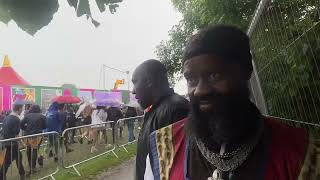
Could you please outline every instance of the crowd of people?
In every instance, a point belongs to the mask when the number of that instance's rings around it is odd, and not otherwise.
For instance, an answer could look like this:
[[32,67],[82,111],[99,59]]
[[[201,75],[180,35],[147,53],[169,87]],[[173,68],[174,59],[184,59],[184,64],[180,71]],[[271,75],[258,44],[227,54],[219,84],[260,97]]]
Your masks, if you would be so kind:
[[[45,132],[56,132],[60,135],[54,133],[48,134],[47,139],[42,136],[38,136],[23,138],[22,141],[9,141],[5,143],[1,143],[1,149],[3,153],[3,162],[0,171],[0,180],[6,179],[6,173],[12,162],[16,161],[17,166],[20,177],[22,179],[38,171],[37,165],[43,166],[44,156],[38,154],[40,146],[45,140],[49,141],[47,152],[48,158],[53,158],[56,163],[58,160],[60,138],[64,130],[83,125],[92,125],[87,128],[70,129],[64,133],[63,142],[66,154],[74,151],[70,148],[70,144],[78,143],[82,144],[85,137],[91,145],[91,154],[99,151],[96,147],[99,140],[103,140],[105,144],[108,144],[107,135],[107,129],[111,128],[113,138],[111,143],[115,144],[115,137],[118,129],[115,125],[119,119],[126,117],[133,117],[137,116],[137,107],[119,106],[112,107],[92,104],[85,102],[78,104],[69,104],[53,102],[46,112],[42,112],[40,106],[35,104],[30,105],[14,101],[12,111],[3,111],[1,114],[1,128],[0,135],[1,139],[6,139],[15,138],[21,136],[35,135]],[[126,121],[128,129],[128,142],[135,141],[134,132],[134,119]],[[23,158],[21,151],[21,143],[26,149],[29,170],[27,174],[25,173],[24,166],[22,162]],[[113,122],[110,127],[107,126],[105,122]],[[122,131],[123,127],[120,127],[120,137],[122,137]],[[86,106],[81,111],[80,108],[82,105]],[[79,138],[75,137],[79,134]]]
[[[253,69],[252,58],[248,36],[237,27],[226,25],[218,25],[205,28],[192,36],[186,45],[182,59],[182,71],[187,83],[189,100],[175,93],[169,84],[166,67],[158,60],[148,60],[139,65],[132,75],[133,93],[144,112],[142,127],[138,138],[135,174],[135,180],[153,180],[157,179],[166,180],[244,180],[259,179],[272,180],[276,179],[285,180],[317,180],[320,176],[320,141],[311,138],[305,129],[293,127],[283,123],[280,119],[264,116],[250,98],[249,82]],[[79,142],[83,144],[83,138],[88,136],[88,143],[92,144],[91,152],[97,151],[96,146],[101,135],[107,144],[106,127],[101,123],[109,121],[116,123],[119,118],[137,116],[137,111],[133,108],[129,108],[124,112],[116,107],[107,107],[98,105],[94,107],[86,105],[81,114],[75,112],[72,107],[64,104],[53,103],[45,116],[41,114],[37,105],[32,106],[24,112],[24,117],[21,121],[22,105],[14,104],[11,114],[1,113],[2,117],[6,116],[3,121],[3,138],[13,138],[19,135],[20,127],[26,135],[42,132],[45,128],[48,131],[55,131],[61,134],[64,129],[78,125],[76,119],[81,117],[81,124],[92,124],[91,128],[81,132]],[[0,172],[1,179],[13,160],[15,159],[21,176],[25,173],[21,162],[22,156],[15,141],[4,146],[7,151],[4,164]],[[30,170],[36,166],[37,153],[33,153],[31,149],[38,149],[42,139],[34,138],[27,144]],[[66,152],[73,152],[67,145],[75,141],[75,132],[71,132],[65,139]],[[132,121],[128,121],[129,141],[135,140]],[[59,141],[53,136],[49,140],[52,147]],[[111,126],[113,130],[113,144],[115,140],[115,127]],[[119,135],[122,136],[122,128]]]

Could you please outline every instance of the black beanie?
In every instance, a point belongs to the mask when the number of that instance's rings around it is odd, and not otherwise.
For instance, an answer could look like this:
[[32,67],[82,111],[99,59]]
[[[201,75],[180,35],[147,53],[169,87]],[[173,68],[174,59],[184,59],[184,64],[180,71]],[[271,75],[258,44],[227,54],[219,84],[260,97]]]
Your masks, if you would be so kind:
[[191,37],[186,46],[183,56],[183,65],[187,60],[197,56],[207,54],[213,54],[220,57],[224,60],[231,62],[238,63],[243,66],[250,76],[252,71],[252,58],[250,50],[249,38],[246,34],[236,27],[232,26],[224,25],[214,25],[201,30],[197,33]]

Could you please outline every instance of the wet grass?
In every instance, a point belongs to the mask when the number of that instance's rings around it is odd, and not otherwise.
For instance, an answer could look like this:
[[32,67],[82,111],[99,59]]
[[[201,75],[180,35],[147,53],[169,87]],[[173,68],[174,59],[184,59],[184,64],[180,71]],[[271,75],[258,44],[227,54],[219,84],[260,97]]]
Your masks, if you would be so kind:
[[[80,173],[81,173],[82,177],[79,177],[72,168],[66,170],[59,166],[59,172],[55,175],[54,175],[56,179],[95,179],[95,175],[96,175],[112,167],[116,166],[129,159],[135,156],[136,150],[136,144],[126,146],[129,152],[128,154],[123,148],[116,148],[115,153],[119,156],[119,160],[114,156],[112,152],[103,155],[97,158],[76,166]],[[114,146],[109,144],[112,143],[112,132],[107,130],[107,137],[108,143],[105,142],[102,136],[100,140],[97,145],[97,151],[93,153],[90,152],[92,144],[88,144],[87,139],[84,139],[82,144],[79,143],[79,139],[75,138],[76,143],[68,145],[70,146],[68,147],[74,150],[69,153],[65,153],[65,148],[63,148],[64,153],[63,158],[64,166],[66,167],[78,162],[82,161],[100,154],[112,149]],[[44,166],[38,172],[27,178],[28,179],[37,179],[45,176],[55,171],[58,164],[59,163],[55,162],[53,157],[49,158],[48,155],[48,143],[45,139],[40,149],[39,155],[43,155],[44,159]],[[10,167],[7,174],[7,180],[16,180],[19,175],[14,161]],[[128,142],[128,132],[126,126],[123,129],[122,137],[117,138],[117,143],[120,145]],[[27,173],[29,168],[28,166],[26,152],[25,150],[21,150],[22,154],[24,167]],[[135,131],[135,137],[138,137],[138,131]],[[81,133],[77,132],[78,136]]]
[[81,177],[78,176],[72,168],[68,170],[63,169],[63,170],[58,171],[60,172],[54,176],[58,180],[66,180],[64,179],[73,180],[74,180],[96,179],[96,176],[107,170],[111,168],[119,165],[129,160],[135,156],[136,154],[136,144],[134,144],[126,146],[128,153],[122,148],[119,148],[115,150],[115,152],[118,156],[120,158],[116,158],[112,153],[98,157],[98,158],[76,166],[81,175]]

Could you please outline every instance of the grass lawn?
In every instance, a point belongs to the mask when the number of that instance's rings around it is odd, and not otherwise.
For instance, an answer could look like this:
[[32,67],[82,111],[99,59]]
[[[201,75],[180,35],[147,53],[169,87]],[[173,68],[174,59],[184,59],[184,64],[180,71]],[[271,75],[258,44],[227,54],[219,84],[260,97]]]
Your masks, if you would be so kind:
[[129,152],[128,154],[124,149],[120,148],[115,150],[116,154],[120,157],[118,158],[117,158],[111,153],[107,155],[102,156],[98,158],[79,165],[77,166],[76,167],[82,176],[80,177],[75,173],[73,169],[67,169],[69,170],[61,169],[54,177],[58,180],[66,180],[64,179],[73,180],[80,180],[91,179],[95,179],[95,176],[107,170],[112,167],[114,167],[130,159],[135,156],[136,152],[136,144],[132,144],[134,145],[125,146]]

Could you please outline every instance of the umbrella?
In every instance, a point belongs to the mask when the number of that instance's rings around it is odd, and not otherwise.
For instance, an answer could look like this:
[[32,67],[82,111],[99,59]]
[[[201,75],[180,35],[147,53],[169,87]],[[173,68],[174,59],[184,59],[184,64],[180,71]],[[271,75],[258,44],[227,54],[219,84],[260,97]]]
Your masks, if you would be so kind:
[[86,102],[82,104],[79,106],[78,112],[77,110],[76,115],[77,119],[83,111],[84,112],[86,108],[90,108],[88,107],[92,108],[92,104],[88,102]]
[[52,102],[62,103],[69,104],[74,104],[82,102],[80,101],[82,100],[78,97],[70,95],[65,95],[61,96],[58,96],[52,99]]

